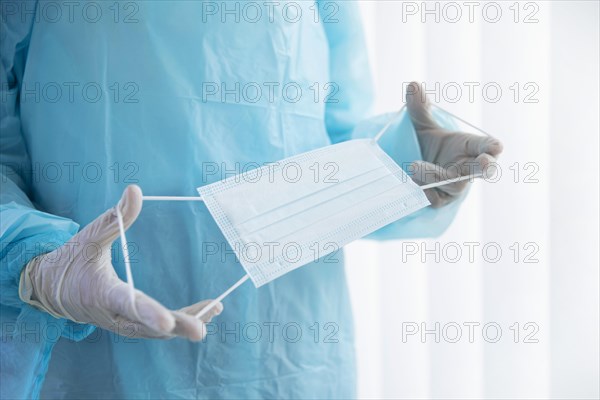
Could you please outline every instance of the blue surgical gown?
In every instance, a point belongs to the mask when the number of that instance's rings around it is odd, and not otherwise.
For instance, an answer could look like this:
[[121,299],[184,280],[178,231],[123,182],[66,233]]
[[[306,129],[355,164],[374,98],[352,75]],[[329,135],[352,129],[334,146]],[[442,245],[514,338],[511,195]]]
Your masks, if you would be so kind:
[[[297,270],[257,290],[247,282],[225,301],[225,312],[209,325],[205,343],[132,339],[93,327],[55,318],[22,302],[18,295],[19,274],[29,259],[58,247],[105,210],[116,203],[127,184],[138,183],[146,195],[196,195],[195,188],[223,178],[250,165],[261,164],[351,138],[373,135],[386,121],[387,115],[366,120],[372,90],[357,3],[280,2],[273,9],[262,8],[261,15],[239,2],[148,1],[75,3],[15,1],[2,4],[1,47],[1,136],[2,185],[1,198],[1,398],[351,398],[355,396],[355,368],[353,323],[341,252]],[[173,310],[219,294],[245,274],[203,204],[196,202],[146,202],[139,218],[128,232],[136,286]],[[371,237],[381,239],[436,235],[445,229],[457,209],[454,205],[437,210],[425,209],[379,231]],[[420,150],[410,122],[404,117],[384,139],[384,147],[400,164],[420,158]],[[114,267],[123,279],[124,270],[119,246],[113,245]]]

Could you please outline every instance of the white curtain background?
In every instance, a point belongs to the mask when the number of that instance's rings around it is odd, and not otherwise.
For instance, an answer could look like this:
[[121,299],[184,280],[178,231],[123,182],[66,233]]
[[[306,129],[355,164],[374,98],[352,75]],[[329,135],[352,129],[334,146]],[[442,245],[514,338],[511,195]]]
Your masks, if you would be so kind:
[[[463,17],[456,23],[456,7],[445,2],[370,1],[361,3],[377,97],[376,112],[393,111],[403,103],[403,82],[417,80],[432,90],[439,84],[439,105],[502,139],[506,149],[500,160],[502,176],[497,183],[476,182],[450,229],[440,239],[380,242],[362,241],[347,247],[348,273],[355,311],[360,398],[599,398],[599,302],[598,217],[599,3],[595,1],[512,2],[476,2],[471,23],[465,2],[455,2]],[[434,14],[425,14],[426,22],[421,21],[422,11],[440,9],[440,20],[436,23]],[[432,332],[421,338],[422,327],[434,331],[439,322],[439,344]],[[439,248],[440,261],[423,249]],[[477,82],[472,100],[466,82]],[[472,263],[466,243],[475,242]],[[421,251],[410,256],[408,246],[420,246]],[[488,262],[496,257],[495,248],[503,250],[498,262]],[[402,335],[415,326],[420,330],[416,335]],[[494,21],[497,5],[503,13],[498,22]],[[463,251],[458,262],[453,262],[457,247]],[[502,330],[500,339],[494,344],[497,325]],[[457,86],[462,89],[462,96],[455,102]],[[462,336],[456,341],[457,325],[462,328]],[[496,86],[503,92],[495,103]],[[475,335],[469,341],[469,323]],[[486,337],[481,328],[489,323]],[[481,93],[487,83],[488,93]]]

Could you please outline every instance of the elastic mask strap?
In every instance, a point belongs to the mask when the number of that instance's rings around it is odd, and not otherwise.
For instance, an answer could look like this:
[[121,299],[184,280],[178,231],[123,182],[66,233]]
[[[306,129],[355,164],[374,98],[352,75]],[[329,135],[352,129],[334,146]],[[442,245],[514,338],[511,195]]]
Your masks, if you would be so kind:
[[[406,108],[406,103],[394,114],[383,128],[374,136],[373,141],[377,143],[380,139],[388,130],[403,114]],[[435,104],[431,104],[431,106],[443,111],[454,118],[462,122],[480,132],[487,136],[491,136],[490,134],[478,127],[461,118],[450,112]]]
[[457,177],[442,181],[428,184],[419,186],[422,190],[424,190],[441,186],[465,180],[474,180],[474,179],[483,177],[483,174],[479,173],[481,174],[476,174]]
[[[130,297],[134,312],[138,313],[135,304],[135,290],[131,267],[130,258],[124,226],[123,218],[120,210],[120,206],[116,205],[116,213],[123,256],[126,272],[126,278],[130,291]],[[148,201],[203,201],[202,197],[184,196],[142,196],[143,200]]]
[[116,207],[116,212],[120,236],[121,244],[126,271],[126,275],[127,283],[129,287],[131,304],[135,314],[137,315],[137,309],[135,305],[135,290],[134,283],[132,275],[130,259],[128,248],[127,241],[125,234],[123,219],[120,209],[119,203]]
[[[247,273],[239,280],[228,289],[215,299],[213,300],[199,312],[195,316],[198,320],[210,311],[214,306],[220,302],[227,296],[251,277]],[[148,201],[204,201],[199,195],[198,197],[192,196],[143,196],[143,200]]]
[[[120,234],[121,244],[126,271],[127,282],[130,288],[131,301],[135,312],[138,313],[134,302],[135,300],[135,291],[130,262],[130,260],[123,220],[120,210],[117,204],[116,211]],[[202,309],[202,310],[195,315],[199,319],[206,314],[217,304],[251,277],[247,274],[246,274],[228,289]],[[148,201],[203,201],[202,197],[188,196],[143,196],[143,200]]]
[[490,134],[478,127],[461,118],[454,114],[450,112],[435,104],[430,104],[440,110],[444,111],[446,113],[456,119],[462,122],[480,132],[487,136],[491,136]]
[[247,273],[239,280],[223,293],[215,299],[213,300],[199,312],[195,316],[198,320],[203,316],[211,309],[237,288],[243,284],[247,280],[251,277]]
[[394,124],[400,117],[404,112],[406,108],[406,105],[403,105],[390,119],[384,127],[374,136],[373,141],[374,142],[378,142],[381,137],[385,134],[392,124]]

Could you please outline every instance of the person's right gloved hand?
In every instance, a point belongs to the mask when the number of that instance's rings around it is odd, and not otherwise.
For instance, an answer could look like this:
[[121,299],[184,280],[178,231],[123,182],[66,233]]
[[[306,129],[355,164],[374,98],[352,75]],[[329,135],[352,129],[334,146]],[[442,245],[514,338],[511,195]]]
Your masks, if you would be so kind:
[[[407,89],[406,98],[408,113],[416,132],[423,159],[414,161],[411,165],[411,178],[419,185],[434,183],[462,176],[481,174],[488,176],[494,175],[496,161],[503,150],[503,145],[499,140],[490,136],[481,136],[468,133],[444,129],[434,119],[430,109],[430,103],[421,86],[415,82],[411,82]],[[425,194],[434,208],[438,208],[458,199],[470,183],[464,180],[425,190]]]
[[214,307],[203,318],[203,322],[193,317],[211,301],[206,300],[177,311],[171,311],[139,290],[135,290],[135,302],[131,301],[130,286],[117,277],[111,259],[111,245],[119,235],[119,230],[116,210],[117,206],[122,214],[125,230],[133,223],[141,211],[142,201],[141,189],[134,185],[127,187],[118,204],[101,215],[61,247],[50,253],[36,257],[29,262],[21,274],[19,293],[22,300],[59,318],[64,318],[81,323],[89,323],[128,337],[155,338],[165,339],[180,336],[195,340],[201,340],[206,334],[204,323],[222,311],[221,303]]

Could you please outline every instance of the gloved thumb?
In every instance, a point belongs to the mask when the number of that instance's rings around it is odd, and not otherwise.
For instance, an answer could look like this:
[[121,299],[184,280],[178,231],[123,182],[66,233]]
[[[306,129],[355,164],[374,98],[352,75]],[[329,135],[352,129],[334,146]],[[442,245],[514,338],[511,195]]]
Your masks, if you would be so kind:
[[418,131],[424,129],[428,129],[437,128],[438,126],[433,117],[430,111],[430,103],[421,86],[416,82],[412,82],[407,86],[406,95],[406,103],[408,112],[414,127]]
[[120,200],[116,207],[118,207],[123,218],[124,228],[128,229],[138,217],[141,211],[143,200],[143,196],[141,188],[136,185],[129,185],[124,191]]
[[117,216],[117,206],[122,216],[124,228],[128,229],[138,217],[142,207],[143,200],[141,188],[136,185],[129,185],[124,191],[122,197],[115,207],[108,210],[87,226],[79,233],[80,237],[84,237],[88,240],[94,241],[101,246],[109,245],[116,240],[119,235],[119,228]]

